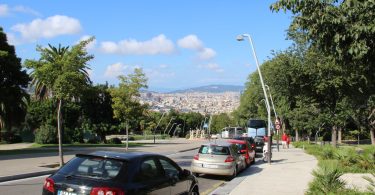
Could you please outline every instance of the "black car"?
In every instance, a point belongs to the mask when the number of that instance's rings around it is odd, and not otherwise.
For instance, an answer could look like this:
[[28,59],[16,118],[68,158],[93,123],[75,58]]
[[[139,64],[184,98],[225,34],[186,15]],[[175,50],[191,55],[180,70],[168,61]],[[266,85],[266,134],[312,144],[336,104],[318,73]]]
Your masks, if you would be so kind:
[[47,178],[43,186],[43,195],[109,195],[150,194],[158,194],[162,195],[171,194],[199,194],[198,181],[188,170],[182,169],[173,161],[167,157],[158,154],[138,152],[121,153],[119,152],[105,152],[101,151],[88,154],[78,154],[58,171]]

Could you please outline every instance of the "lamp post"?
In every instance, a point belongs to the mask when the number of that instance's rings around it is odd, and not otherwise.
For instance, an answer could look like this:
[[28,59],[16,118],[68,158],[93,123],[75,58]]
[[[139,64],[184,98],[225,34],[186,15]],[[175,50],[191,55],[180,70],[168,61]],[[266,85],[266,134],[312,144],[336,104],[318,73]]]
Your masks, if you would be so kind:
[[169,125],[174,118],[175,117],[171,117],[171,118],[166,127],[163,133],[164,135],[167,129],[168,129]]
[[156,140],[155,136],[156,137],[155,133],[156,135],[156,131],[161,121],[165,114],[165,112],[164,112],[159,120],[157,125],[154,130],[154,134],[153,132],[154,136],[154,144],[156,143],[155,139]]
[[175,135],[177,128],[182,124],[178,124],[174,130],[173,135],[175,138]]
[[171,127],[168,132],[168,136],[170,133],[170,132],[174,126],[175,125],[178,123],[173,123]]
[[262,87],[264,95],[266,101],[268,118],[268,146],[267,150],[268,152],[268,156],[267,161],[268,159],[268,164],[271,164],[271,116],[270,105],[268,99],[267,94],[264,83],[263,78],[261,72],[256,54],[252,40],[251,36],[248,34],[242,34],[237,36],[237,41],[244,41],[245,37],[247,37],[249,41],[256,64]]
[[272,106],[274,112],[275,118],[278,118],[275,108],[272,96],[270,90],[269,86],[267,85],[264,86],[268,89],[266,90],[268,90],[272,105]]
[[[265,85],[265,86],[267,89],[268,90],[272,105],[273,111],[274,111],[275,119],[275,120],[279,120],[277,115],[273,101],[272,95],[271,94],[270,89],[268,85]],[[276,127],[277,139],[277,149],[279,152],[279,131]]]

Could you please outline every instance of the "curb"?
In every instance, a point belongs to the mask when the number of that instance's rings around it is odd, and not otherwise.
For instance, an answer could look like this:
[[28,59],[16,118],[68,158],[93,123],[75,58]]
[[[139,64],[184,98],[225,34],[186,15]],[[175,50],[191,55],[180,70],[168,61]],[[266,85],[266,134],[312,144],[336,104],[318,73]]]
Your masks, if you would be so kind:
[[44,175],[47,175],[55,173],[58,169],[53,169],[55,170],[50,170],[37,172],[22,174],[17,175],[9,176],[0,177],[0,182],[6,182],[15,180],[24,179],[32,177],[36,177]]
[[197,147],[196,147],[188,149],[177,151],[180,152],[184,152],[191,151],[197,149],[201,148],[199,147],[201,146]]
[[[54,170],[41,171],[37,172],[22,174],[15,175],[9,176],[0,177],[0,182],[6,182],[16,180],[28,178],[32,177],[36,177],[44,175],[47,175],[55,173],[58,169],[54,169]],[[196,147],[192,148],[183,150],[177,151],[177,153],[181,152],[185,152],[197,149],[200,147]]]

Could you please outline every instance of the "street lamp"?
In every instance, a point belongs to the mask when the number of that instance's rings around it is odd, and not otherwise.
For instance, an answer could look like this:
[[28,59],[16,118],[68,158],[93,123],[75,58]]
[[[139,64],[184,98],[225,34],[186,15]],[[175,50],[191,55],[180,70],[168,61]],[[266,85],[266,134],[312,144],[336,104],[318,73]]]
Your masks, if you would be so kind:
[[167,129],[168,129],[169,125],[171,122],[175,117],[171,117],[171,118],[166,127],[163,133],[164,135]]
[[178,124],[175,128],[173,134],[174,138],[175,136],[175,135],[177,128],[182,124]]
[[237,41],[244,41],[245,37],[247,37],[249,41],[256,64],[262,87],[264,95],[266,101],[268,118],[268,149],[267,147],[268,155],[268,164],[272,163],[271,162],[271,116],[270,105],[267,97],[267,93],[265,87],[263,79],[261,72],[256,54],[252,40],[251,36],[248,34],[241,34],[236,37],[237,39]]
[[170,133],[170,132],[174,126],[175,125],[178,123],[173,123],[171,127],[168,132],[168,136]]
[[[272,105],[272,106],[274,113],[275,117],[275,120],[278,120],[278,118],[274,105],[272,97],[269,86],[267,85],[264,86],[268,89],[266,90],[268,90]],[[277,149],[279,152],[279,131],[280,130],[276,129],[277,137]]]
[[154,134],[153,132],[154,136],[154,144],[156,143],[155,139],[156,140],[155,136],[156,137],[155,133],[156,135],[156,131],[161,121],[165,114],[165,112],[164,112],[159,120],[157,125],[155,129],[154,130]]
[[265,86],[267,89],[268,90],[272,105],[274,113],[276,120],[278,118],[275,108],[273,100],[272,95],[270,91],[270,89],[268,85],[265,85]]

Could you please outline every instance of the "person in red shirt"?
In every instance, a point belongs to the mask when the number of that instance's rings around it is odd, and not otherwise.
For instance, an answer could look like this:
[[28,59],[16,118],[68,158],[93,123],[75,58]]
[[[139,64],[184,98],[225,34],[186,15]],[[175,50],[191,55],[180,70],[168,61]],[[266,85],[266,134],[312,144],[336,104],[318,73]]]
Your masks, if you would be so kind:
[[288,137],[285,132],[283,132],[282,139],[282,144],[284,150],[287,146],[287,141]]

